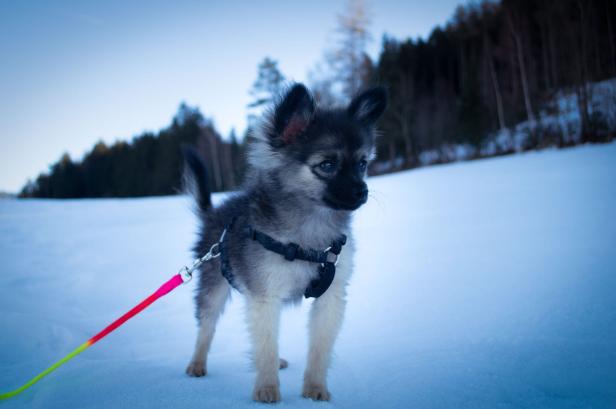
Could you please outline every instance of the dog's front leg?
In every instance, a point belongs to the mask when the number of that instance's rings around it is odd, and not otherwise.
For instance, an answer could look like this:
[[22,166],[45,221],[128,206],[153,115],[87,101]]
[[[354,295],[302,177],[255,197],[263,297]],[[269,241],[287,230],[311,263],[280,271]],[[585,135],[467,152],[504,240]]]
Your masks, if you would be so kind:
[[273,403],[281,400],[278,373],[279,368],[278,347],[278,332],[281,307],[281,300],[273,298],[256,298],[248,297],[247,306],[247,314],[250,334],[252,338],[253,352],[253,358],[257,373],[253,395],[253,399],[260,402]]
[[309,349],[307,367],[304,375],[303,396],[316,400],[330,400],[330,394],[327,388],[326,378],[334,342],[339,332],[343,319],[346,301],[346,292],[344,283],[335,281],[325,293],[314,301],[311,309],[309,325]]

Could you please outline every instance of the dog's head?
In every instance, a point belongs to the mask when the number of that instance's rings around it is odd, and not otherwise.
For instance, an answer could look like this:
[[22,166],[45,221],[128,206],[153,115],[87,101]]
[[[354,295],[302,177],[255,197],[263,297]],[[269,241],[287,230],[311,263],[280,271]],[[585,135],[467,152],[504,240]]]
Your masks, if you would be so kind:
[[385,110],[387,97],[384,88],[374,88],[363,92],[353,99],[348,107],[339,109],[322,109],[317,107],[313,98],[304,85],[296,84],[289,88],[272,110],[265,117],[263,123],[256,133],[255,140],[249,153],[249,161],[254,168],[266,171],[271,176],[275,178],[280,188],[285,192],[302,195],[309,200],[336,210],[355,210],[366,202],[369,189],[364,181],[368,163],[374,157],[375,133],[375,123]]

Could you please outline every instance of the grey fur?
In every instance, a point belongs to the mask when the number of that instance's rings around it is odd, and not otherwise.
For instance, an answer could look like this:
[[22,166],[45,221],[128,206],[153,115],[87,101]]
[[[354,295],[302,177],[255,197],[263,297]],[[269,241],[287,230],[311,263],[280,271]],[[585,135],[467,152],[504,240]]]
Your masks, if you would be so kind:
[[[279,100],[273,110],[265,116],[261,125],[252,136],[249,149],[249,170],[241,192],[233,195],[217,208],[202,206],[199,211],[201,226],[200,237],[193,249],[195,256],[201,256],[216,242],[225,226],[235,218],[234,228],[227,232],[225,242],[236,285],[252,302],[279,303],[299,302],[308,284],[317,274],[316,264],[301,261],[289,262],[279,255],[268,251],[245,235],[242,227],[250,225],[282,242],[294,242],[305,248],[324,249],[343,232],[352,239],[350,228],[352,211],[366,201],[362,189],[365,172],[359,172],[354,166],[373,157],[374,143],[374,123],[384,108],[384,93],[371,90],[357,97],[347,109],[322,110],[316,107],[311,96],[302,85],[295,85]],[[191,376],[205,375],[207,354],[217,320],[232,289],[220,271],[220,258],[201,266],[196,297],[197,317],[201,329],[195,353],[187,371]],[[276,401],[280,399],[276,376],[263,375],[258,363],[257,385],[253,397],[260,401]],[[308,397],[329,396],[323,380],[314,380],[312,374],[307,374],[311,389],[317,384],[318,394],[304,393]],[[324,159],[335,156],[339,167],[334,176],[324,172],[319,165]],[[198,201],[209,203],[207,187],[191,188]],[[348,253],[347,270],[351,271],[350,258],[353,250],[351,244],[342,250]],[[343,293],[347,279],[342,273],[338,287]],[[336,186],[354,186],[354,190],[343,191]],[[192,167],[189,162],[188,171],[201,171]],[[187,180],[194,181],[198,179],[188,175]],[[260,362],[260,356],[255,356],[255,362]],[[277,331],[277,324],[272,327],[272,331]],[[262,324],[253,322],[252,327]],[[320,392],[319,383],[325,390]]]

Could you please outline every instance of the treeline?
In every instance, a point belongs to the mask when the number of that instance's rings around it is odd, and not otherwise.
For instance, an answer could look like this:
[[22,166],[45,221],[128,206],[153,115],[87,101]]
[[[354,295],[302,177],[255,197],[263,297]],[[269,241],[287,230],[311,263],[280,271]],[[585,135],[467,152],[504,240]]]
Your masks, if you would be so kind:
[[243,170],[242,147],[232,134],[227,142],[216,131],[211,122],[205,119],[198,109],[182,104],[169,127],[161,130],[157,133],[145,133],[136,137],[130,142],[117,142],[109,147],[101,141],[80,161],[73,161],[68,154],[64,154],[58,162],[51,166],[49,173],[42,174],[34,181],[27,184],[20,193],[20,197],[57,198],[133,197],[176,194],[180,190],[183,165],[180,148],[182,144],[189,144],[197,147],[206,160],[211,185],[216,190],[225,190],[236,186]]
[[[380,140],[378,160],[387,165],[379,167],[384,171],[412,167],[421,163],[420,154],[426,151],[443,152],[443,162],[447,160],[447,148],[453,145],[466,145],[474,148],[473,156],[480,156],[482,146],[489,136],[512,127],[519,122],[528,121],[528,134],[523,149],[532,149],[549,144],[563,145],[613,139],[615,129],[609,129],[606,119],[600,110],[593,109],[591,83],[616,76],[616,3],[612,0],[502,0],[499,4],[490,0],[458,7],[452,21],[444,28],[435,28],[427,40],[400,41],[385,37],[380,56],[373,69],[372,82],[387,85],[390,95],[390,105],[381,124],[384,136]],[[542,126],[538,110],[547,109],[547,102],[553,101],[557,91],[569,90],[576,95],[580,128],[575,138],[569,140],[563,132]]]
[[[324,61],[309,76],[309,84],[320,101],[327,104],[344,104],[361,88],[376,84],[385,85],[389,91],[389,106],[379,125],[382,135],[379,139],[377,160],[370,170],[372,174],[390,172],[433,163],[510,153],[515,151],[611,140],[616,133],[616,89],[611,97],[613,109],[598,105],[591,84],[616,76],[616,4],[611,0],[511,0],[474,2],[457,8],[453,18],[444,28],[435,28],[427,39],[397,40],[386,36],[377,62],[366,54],[370,17],[362,0],[349,0],[347,10],[338,18],[336,47],[325,52]],[[128,142],[119,142],[109,146],[99,142],[79,163],[65,155],[45,173],[24,187],[21,197],[123,197],[176,194],[181,185],[182,164],[180,144],[194,144],[203,155],[209,171],[210,185],[215,191],[232,189],[239,184],[244,167],[243,142],[239,144],[233,132],[225,141],[198,110],[182,105],[170,126],[156,134],[146,133]],[[273,59],[265,58],[258,68],[257,78],[250,92],[254,101],[250,105],[249,126],[284,87],[285,77]],[[565,94],[574,96],[575,112],[563,111],[560,102]],[[546,112],[557,121],[546,121]]]

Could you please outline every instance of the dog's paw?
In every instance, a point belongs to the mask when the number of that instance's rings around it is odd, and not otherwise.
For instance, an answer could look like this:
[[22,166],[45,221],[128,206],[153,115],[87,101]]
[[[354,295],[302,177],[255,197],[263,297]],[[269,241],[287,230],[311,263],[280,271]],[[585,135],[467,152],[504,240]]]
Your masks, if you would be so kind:
[[314,400],[321,401],[330,401],[331,395],[326,386],[321,384],[307,383],[309,384],[304,384],[303,388],[302,397],[307,398]]
[[202,377],[206,375],[207,375],[207,370],[204,362],[194,362],[194,361],[190,363],[186,369],[186,374],[192,377]]
[[279,369],[284,369],[288,367],[289,365],[288,361],[282,358],[280,358],[279,361]]
[[280,389],[278,385],[262,385],[264,386],[255,387],[253,394],[253,400],[264,403],[275,403],[281,401]]

